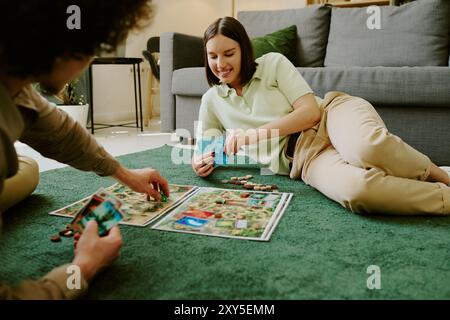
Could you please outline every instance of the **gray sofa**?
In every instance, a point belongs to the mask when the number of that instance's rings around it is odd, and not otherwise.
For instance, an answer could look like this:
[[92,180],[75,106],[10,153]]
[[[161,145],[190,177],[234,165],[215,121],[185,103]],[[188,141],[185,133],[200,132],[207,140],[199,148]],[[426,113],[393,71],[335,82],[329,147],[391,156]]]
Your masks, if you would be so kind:
[[[399,7],[379,7],[379,13],[368,12],[366,8],[334,8],[326,5],[287,10],[239,12],[237,18],[245,27],[251,38],[273,32],[293,24],[297,25],[298,39],[296,46],[297,55],[293,63],[312,88],[316,94],[323,97],[326,92],[336,90],[364,98],[373,104],[382,117],[390,131],[398,135],[404,140],[427,155],[439,165],[450,165],[450,53],[450,0],[419,0]],[[178,136],[185,137],[194,137],[194,123],[197,119],[201,96],[208,90],[203,63],[202,38],[176,33],[164,33],[161,37],[161,114],[162,132],[173,132],[178,129]]]

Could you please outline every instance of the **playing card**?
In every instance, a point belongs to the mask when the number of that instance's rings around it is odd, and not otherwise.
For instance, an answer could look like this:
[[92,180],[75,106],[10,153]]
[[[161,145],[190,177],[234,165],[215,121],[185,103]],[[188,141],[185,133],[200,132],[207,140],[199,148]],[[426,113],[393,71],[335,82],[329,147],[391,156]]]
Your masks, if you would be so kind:
[[228,158],[224,151],[225,144],[225,140],[223,136],[215,136],[217,137],[211,136],[213,137],[204,137],[198,140],[197,144],[198,146],[198,150],[197,154],[202,155],[209,152],[215,152],[214,165],[215,167],[219,165],[226,165],[228,162]]
[[99,236],[103,236],[107,234],[109,230],[121,220],[122,220],[123,216],[120,209],[122,202],[101,188],[97,193],[93,195],[87,203],[76,215],[71,224],[75,231],[83,232],[87,224],[87,222],[94,219],[97,223]]
[[226,165],[228,161],[227,155],[226,155],[224,151],[225,145],[225,140],[223,136],[219,136],[221,137],[217,137],[215,143],[215,166],[222,165]]

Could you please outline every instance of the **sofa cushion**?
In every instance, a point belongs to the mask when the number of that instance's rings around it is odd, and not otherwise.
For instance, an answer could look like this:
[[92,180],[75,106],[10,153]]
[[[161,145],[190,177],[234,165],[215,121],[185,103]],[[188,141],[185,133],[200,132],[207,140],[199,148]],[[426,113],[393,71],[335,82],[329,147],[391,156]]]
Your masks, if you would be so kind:
[[450,108],[450,68],[446,67],[328,67],[324,68],[297,68],[317,95],[321,96],[330,91],[342,91],[355,96],[361,97],[376,105],[383,105],[409,107],[426,106],[430,108],[437,107]]
[[[421,106],[450,108],[450,68],[446,67],[329,67],[325,68],[298,68],[299,71],[317,95],[323,97],[328,91],[340,91],[363,98],[376,105],[384,105],[404,107],[417,107]],[[173,77],[172,91],[174,95],[193,96],[202,96],[209,88],[205,78],[204,68],[187,68],[176,70]]]
[[172,83],[172,93],[176,95],[195,96],[200,96],[204,94],[209,88],[206,78],[205,69],[204,67],[195,67],[191,68],[186,68],[175,70],[173,74]]
[[296,48],[295,43],[297,35],[297,29],[295,25],[293,25],[288,27],[266,35],[265,36],[253,38],[251,41],[253,47],[254,53],[254,58],[256,59],[267,53],[272,52],[277,52],[282,54],[288,58],[291,62],[295,61],[296,52]]
[[380,11],[380,29],[369,29],[368,25],[372,25],[376,14],[367,8],[332,8],[330,31],[324,66],[447,66],[449,57],[450,7],[450,0],[419,0],[398,7],[394,6],[386,6],[378,7]]
[[251,38],[259,37],[264,35],[292,25],[296,25],[298,38],[295,43],[296,51],[295,60],[293,61],[294,65],[302,67],[310,67],[323,66],[326,51],[326,47],[328,36],[330,16],[331,8],[328,6],[311,6],[306,8],[298,9],[263,11],[244,11],[238,13],[238,19],[243,25]]

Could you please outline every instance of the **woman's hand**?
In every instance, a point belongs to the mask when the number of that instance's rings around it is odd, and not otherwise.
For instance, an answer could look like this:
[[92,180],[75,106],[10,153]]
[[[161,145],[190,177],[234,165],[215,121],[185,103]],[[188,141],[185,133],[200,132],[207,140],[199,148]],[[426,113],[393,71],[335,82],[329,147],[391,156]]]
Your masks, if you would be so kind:
[[241,129],[232,129],[226,139],[225,144],[224,152],[228,155],[234,155],[239,151],[241,147],[247,144],[248,137],[245,131]]
[[151,168],[135,169],[131,170],[124,167],[120,166],[117,170],[113,177],[120,182],[135,191],[147,194],[158,201],[162,200],[159,192],[162,188],[162,190],[168,198],[170,194],[168,183],[159,173],[157,170]]
[[203,177],[203,178],[208,176],[213,172],[214,168],[214,161],[215,153],[213,152],[209,152],[198,156],[193,155],[195,156],[192,158],[192,167],[194,171],[198,176]]

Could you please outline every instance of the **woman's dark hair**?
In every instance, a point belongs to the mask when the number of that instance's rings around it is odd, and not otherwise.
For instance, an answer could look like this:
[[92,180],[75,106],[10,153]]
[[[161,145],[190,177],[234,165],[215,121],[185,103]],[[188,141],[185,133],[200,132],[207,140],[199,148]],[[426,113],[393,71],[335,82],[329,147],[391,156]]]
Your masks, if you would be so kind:
[[[13,76],[21,78],[46,74],[51,71],[56,58],[61,57],[81,58],[104,52],[113,52],[117,46],[125,40],[130,30],[136,28],[141,28],[149,23],[152,13],[151,0],[9,0],[2,2],[0,14],[0,72]],[[68,8],[73,5],[79,6],[79,13],[80,29],[73,29],[68,27],[68,22],[75,11]]]
[[231,17],[225,17],[218,19],[207,28],[204,34],[203,41],[205,66],[207,81],[210,86],[220,84],[220,80],[214,75],[208,64],[208,58],[206,48],[206,44],[210,39],[219,34],[229,38],[239,43],[241,50],[241,68],[239,80],[240,84],[244,85],[248,83],[256,70],[257,63],[254,60],[254,55],[252,46],[248,35],[242,24],[237,20]]

